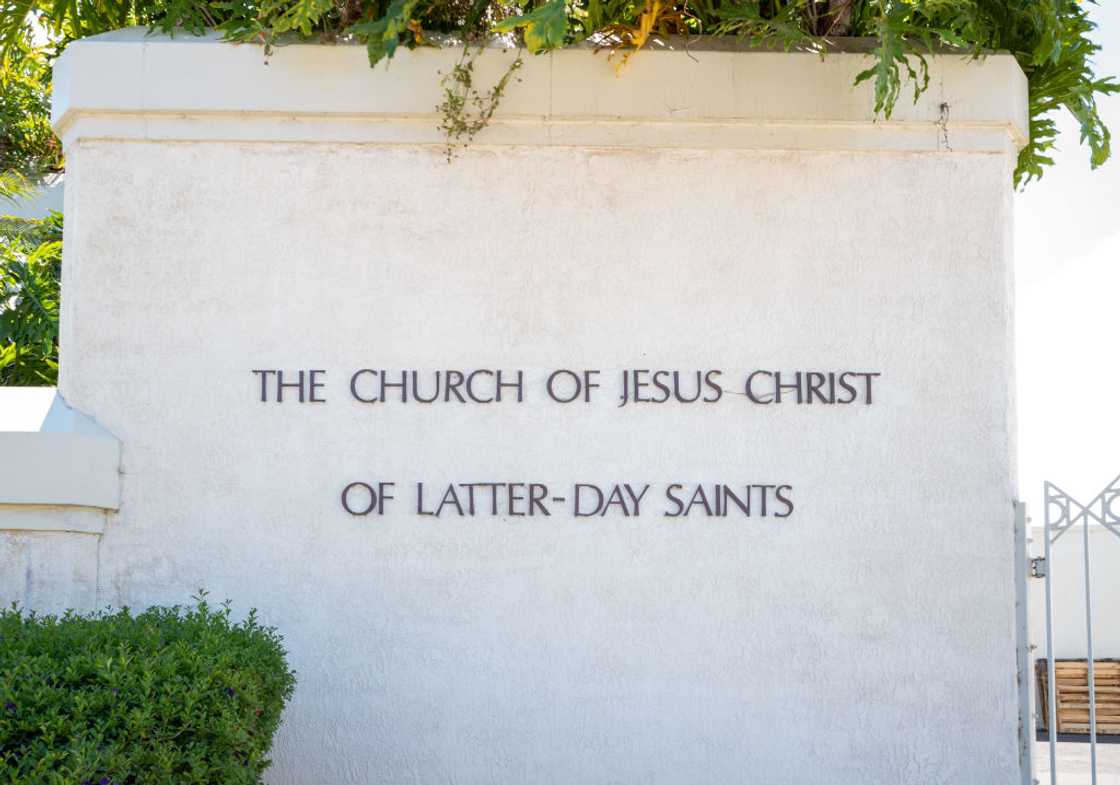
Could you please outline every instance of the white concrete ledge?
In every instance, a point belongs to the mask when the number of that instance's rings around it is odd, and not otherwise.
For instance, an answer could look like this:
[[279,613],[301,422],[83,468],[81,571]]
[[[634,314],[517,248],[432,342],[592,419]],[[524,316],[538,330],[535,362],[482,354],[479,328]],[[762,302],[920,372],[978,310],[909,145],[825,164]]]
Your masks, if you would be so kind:
[[[717,40],[679,48],[647,49],[634,55],[618,76],[605,54],[578,47],[540,56],[528,56],[492,124],[475,141],[481,144],[721,148],[1009,152],[1025,143],[1028,131],[1026,79],[1012,56],[998,53],[977,61],[948,53],[930,57],[931,86],[915,104],[907,86],[890,121],[874,118],[872,85],[852,86],[857,73],[868,66],[869,56],[859,53],[814,54],[740,50]],[[459,48],[401,50],[388,66],[369,69],[364,47],[353,45],[292,45],[279,48],[267,62],[260,46],[222,43],[214,36],[149,36],[136,27],[72,43],[55,66],[53,116],[56,131],[67,146],[80,139],[297,141],[442,144],[436,107],[442,99],[441,73],[448,73],[460,55]],[[516,54],[509,49],[491,48],[475,64],[476,83],[484,89],[494,84]]]
[[[36,421],[29,427],[19,427],[13,422],[7,424],[14,429],[0,432],[0,505],[5,508],[17,505],[84,507],[115,511],[120,505],[120,442],[88,418],[72,410],[60,399],[56,397],[45,417],[41,418],[37,407],[26,407]],[[0,519],[0,529],[59,530],[51,527],[44,529],[39,523],[51,516],[29,515],[24,524],[15,525],[10,508]],[[0,409],[14,411],[17,401],[25,402],[30,398],[26,391],[0,390]],[[88,523],[83,523],[79,530],[88,531]]]
[[104,530],[107,511],[94,507],[14,505],[0,504],[0,532],[55,532],[100,535]]

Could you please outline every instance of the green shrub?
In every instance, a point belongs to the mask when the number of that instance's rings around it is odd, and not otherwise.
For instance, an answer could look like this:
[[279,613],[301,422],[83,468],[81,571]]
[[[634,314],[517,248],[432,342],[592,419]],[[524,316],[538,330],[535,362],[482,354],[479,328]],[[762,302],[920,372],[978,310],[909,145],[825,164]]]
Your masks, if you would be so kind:
[[44,219],[23,219],[0,216],[0,385],[53,386],[57,379],[61,260],[62,254],[62,215],[56,212]]
[[242,624],[231,621],[228,604],[213,609],[201,594],[193,607],[155,607],[135,616],[127,609],[90,615],[40,616],[15,609],[0,611],[0,785],[236,785],[260,783],[284,705],[292,694],[295,679],[286,662],[281,638],[273,628],[261,626],[252,612]]

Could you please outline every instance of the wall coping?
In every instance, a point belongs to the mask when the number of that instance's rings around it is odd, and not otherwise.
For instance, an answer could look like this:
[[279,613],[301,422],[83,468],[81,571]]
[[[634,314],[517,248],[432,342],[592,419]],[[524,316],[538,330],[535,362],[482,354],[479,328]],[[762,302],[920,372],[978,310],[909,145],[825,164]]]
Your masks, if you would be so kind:
[[[860,52],[809,53],[748,50],[704,39],[688,48],[667,46],[638,51],[617,76],[605,53],[578,46],[538,56],[527,55],[494,120],[474,141],[479,145],[644,147],[1012,153],[1027,142],[1028,127],[1026,78],[1011,54],[992,54],[976,61],[956,53],[930,55],[930,87],[915,104],[906,85],[891,120],[874,118],[872,85],[853,86],[855,75],[868,66],[869,56]],[[401,49],[390,63],[370,70],[364,47],[356,45],[295,44],[278,47],[267,60],[260,45],[222,43],[214,33],[202,37],[149,35],[141,28],[132,28],[72,42],[55,65],[52,122],[64,145],[87,139],[443,144],[436,107],[442,99],[441,74],[450,71],[460,54],[458,47]],[[515,54],[514,50],[492,46],[475,63],[476,83],[487,87],[495,83]]]
[[[92,419],[72,409],[56,393],[45,417],[41,417],[39,404],[24,407],[40,423],[28,422],[18,426],[18,430],[0,431],[0,506],[69,506],[116,510],[120,505],[120,442]],[[36,394],[13,388],[0,388],[0,408],[41,397],[42,389]]]

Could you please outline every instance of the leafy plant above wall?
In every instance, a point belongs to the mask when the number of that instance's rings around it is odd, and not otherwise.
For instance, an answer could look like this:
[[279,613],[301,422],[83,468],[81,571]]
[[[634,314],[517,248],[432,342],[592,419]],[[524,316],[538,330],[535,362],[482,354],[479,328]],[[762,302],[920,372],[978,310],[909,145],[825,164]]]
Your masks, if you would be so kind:
[[[614,52],[620,64],[655,36],[736,35],[756,43],[825,52],[840,38],[869,37],[875,40],[872,65],[857,78],[874,84],[877,112],[888,118],[907,84],[919,95],[928,82],[923,52],[946,46],[975,55],[996,50],[1012,52],[1029,78],[1031,141],[1021,154],[1014,180],[1021,185],[1042,175],[1057,137],[1052,111],[1065,108],[1077,119],[1094,169],[1110,157],[1110,137],[1097,111],[1096,96],[1120,91],[1120,83],[1095,75],[1092,60],[1099,47],[1089,36],[1094,28],[1084,3],[1073,0],[520,0],[92,0],[8,0],[0,6],[0,26],[6,62],[27,45],[32,29],[47,31],[54,52],[73,39],[139,23],[169,33],[184,30],[196,35],[217,27],[229,41],[261,43],[267,48],[289,40],[359,40],[367,46],[371,66],[393,56],[398,47],[432,45],[431,33],[450,33],[467,46],[501,34],[535,54],[585,40]],[[507,86],[509,76],[488,92],[478,92],[469,79],[470,54],[464,54],[463,71],[445,85],[444,126],[450,141],[471,137],[488,120]]]

